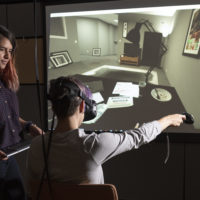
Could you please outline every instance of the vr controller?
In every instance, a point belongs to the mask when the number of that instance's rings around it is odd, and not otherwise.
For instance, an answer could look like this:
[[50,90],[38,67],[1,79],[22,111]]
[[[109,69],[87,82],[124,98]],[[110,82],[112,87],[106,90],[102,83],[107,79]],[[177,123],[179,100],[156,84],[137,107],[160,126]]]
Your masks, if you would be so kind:
[[181,113],[186,116],[186,120],[185,118],[184,123],[191,124],[192,124],[194,123],[194,119],[193,115],[186,112],[183,112],[185,113]]

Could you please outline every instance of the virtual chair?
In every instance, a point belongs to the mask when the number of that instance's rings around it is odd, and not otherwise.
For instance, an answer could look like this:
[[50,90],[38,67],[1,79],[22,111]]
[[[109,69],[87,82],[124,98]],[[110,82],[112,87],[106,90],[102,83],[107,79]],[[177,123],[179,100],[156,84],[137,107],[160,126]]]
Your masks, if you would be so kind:
[[51,181],[51,192],[49,189],[48,183],[49,182],[45,181],[44,182],[38,199],[37,195],[39,187],[39,181],[32,181],[30,182],[31,196],[31,200],[37,200],[35,199],[44,200],[66,200],[64,199],[71,200],[118,200],[118,196],[117,191],[114,185],[110,184],[71,184],[63,182],[55,182]]

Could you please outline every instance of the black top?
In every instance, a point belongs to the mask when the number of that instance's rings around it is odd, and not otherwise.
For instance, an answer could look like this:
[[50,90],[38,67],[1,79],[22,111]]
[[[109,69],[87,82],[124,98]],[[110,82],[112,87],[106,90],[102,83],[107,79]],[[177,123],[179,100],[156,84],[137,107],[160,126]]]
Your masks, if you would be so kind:
[[14,144],[19,142],[21,140],[20,133],[22,130],[22,128],[19,121],[19,113],[18,100],[16,94],[5,86],[1,80],[0,81],[0,148],[3,148]]

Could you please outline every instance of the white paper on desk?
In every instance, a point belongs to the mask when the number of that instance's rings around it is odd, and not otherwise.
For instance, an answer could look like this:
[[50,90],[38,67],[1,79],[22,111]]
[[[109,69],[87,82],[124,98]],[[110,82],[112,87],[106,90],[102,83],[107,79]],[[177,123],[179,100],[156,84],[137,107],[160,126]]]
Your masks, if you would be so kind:
[[109,97],[107,103],[108,108],[113,108],[128,107],[133,106],[133,98],[129,96],[116,96],[114,97]]
[[96,103],[99,103],[104,101],[104,99],[101,94],[100,92],[97,92],[92,94],[93,100],[95,100]]
[[132,82],[117,82],[112,93],[114,94],[118,94],[121,95],[134,97],[138,98],[139,96],[139,85],[131,83]]

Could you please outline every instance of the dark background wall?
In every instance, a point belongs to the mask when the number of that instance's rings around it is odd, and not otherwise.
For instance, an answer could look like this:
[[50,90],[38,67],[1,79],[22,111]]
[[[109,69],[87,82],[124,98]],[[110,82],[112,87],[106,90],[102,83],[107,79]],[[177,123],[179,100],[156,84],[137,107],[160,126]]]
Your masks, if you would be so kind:
[[[181,137],[184,139],[172,143],[170,158],[167,164],[163,164],[166,154],[166,147],[165,140],[152,142],[138,150],[129,152],[119,156],[107,162],[104,167],[105,177],[105,181],[116,185],[120,196],[124,198],[140,200],[146,199],[165,200],[193,200],[200,199],[200,195],[198,191],[199,187],[200,173],[200,160],[199,162],[200,146],[199,142],[189,142],[186,137]],[[19,73],[21,87],[18,93],[21,116],[26,119],[34,121],[40,126],[44,127],[44,120],[41,125],[39,110],[39,106],[37,96],[37,78],[39,79],[39,84],[41,95],[41,102],[45,103],[44,98],[45,82],[46,66],[44,61],[45,53],[44,45],[45,43],[45,37],[44,30],[45,26],[44,17],[44,8],[45,4],[64,3],[71,3],[90,2],[89,0],[85,1],[57,1],[53,0],[45,1],[37,1],[35,9],[33,1],[1,0],[0,9],[0,23],[6,26],[16,34],[18,46],[17,61],[16,65]],[[26,152],[16,156],[24,177],[26,177]],[[36,40],[38,45],[37,52],[37,61],[39,68],[39,76],[37,77],[35,71],[35,50]],[[171,0],[157,0],[153,2],[161,5],[176,3]],[[139,5],[150,5],[151,1],[144,1],[134,0]],[[34,17],[36,20],[37,28],[35,33],[34,22]],[[181,3],[188,2],[185,0],[175,0]],[[191,0],[190,3],[198,3],[198,0]],[[42,116],[45,117],[45,110],[42,108]]]

